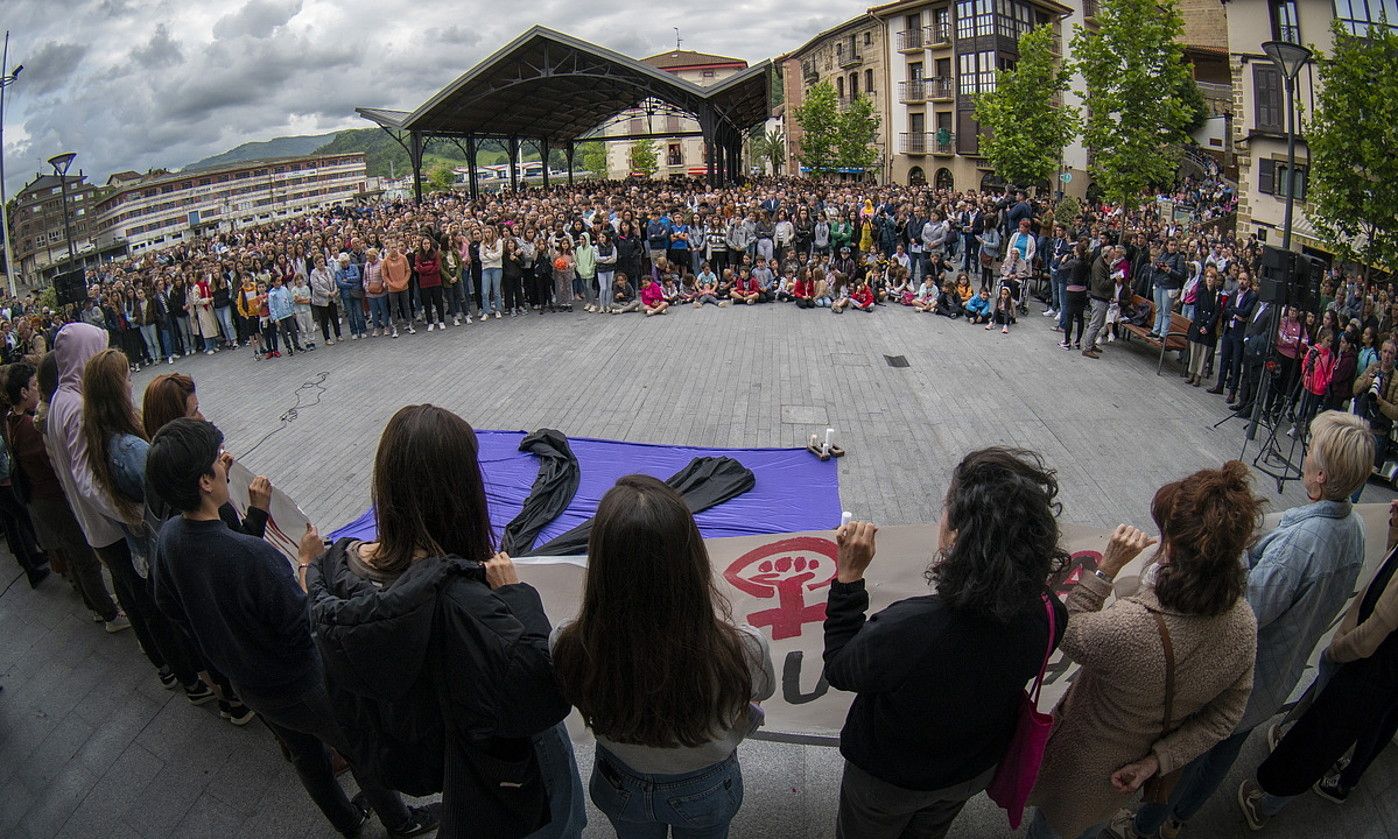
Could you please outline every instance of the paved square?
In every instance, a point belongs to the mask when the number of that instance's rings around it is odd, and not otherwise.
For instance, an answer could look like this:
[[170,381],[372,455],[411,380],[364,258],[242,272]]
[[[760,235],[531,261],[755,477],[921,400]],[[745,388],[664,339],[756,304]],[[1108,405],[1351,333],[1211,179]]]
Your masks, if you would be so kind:
[[[203,410],[227,435],[228,448],[293,496],[324,532],[366,509],[372,456],[385,420],[403,404],[428,401],[456,410],[478,428],[527,429],[550,426],[571,435],[707,446],[797,446],[829,425],[850,454],[841,461],[842,504],[857,515],[889,524],[933,520],[951,468],[969,449],[999,442],[1036,449],[1060,472],[1064,519],[1106,526],[1125,521],[1149,525],[1148,503],[1158,484],[1240,454],[1242,422],[1210,428],[1225,410],[1221,400],[1184,385],[1173,366],[1157,378],[1154,356],[1141,346],[1108,345],[1101,361],[1059,351],[1045,319],[1031,313],[1008,336],[902,308],[881,308],[872,315],[759,306],[679,311],[663,317],[534,314],[435,333],[352,342],[270,362],[254,362],[247,351],[188,359],[136,375],[138,392],[156,372],[181,369],[196,377]],[[260,725],[238,730],[160,688],[128,633],[109,637],[92,625],[78,602],[55,581],[32,593],[20,580],[0,597],[0,837],[96,836],[333,837]],[[831,837],[842,761],[835,750],[749,741],[741,749],[747,799],[732,828],[738,838]],[[1305,795],[1268,829],[1268,836],[1380,837],[1398,827],[1398,760],[1391,752],[1376,763],[1344,808]],[[1231,780],[1190,827],[1191,837],[1248,836],[1231,792],[1265,749],[1259,735],[1250,742]],[[950,835],[964,838],[1012,836],[999,809],[981,795],[971,801]],[[1258,480],[1258,491],[1282,508],[1304,500],[1294,483],[1279,497],[1270,481]],[[610,835],[603,818],[592,810],[588,837]],[[1365,500],[1386,502],[1394,493],[1371,486]],[[883,356],[905,355],[910,367],[890,368]],[[578,755],[586,778],[592,753],[584,747]]]

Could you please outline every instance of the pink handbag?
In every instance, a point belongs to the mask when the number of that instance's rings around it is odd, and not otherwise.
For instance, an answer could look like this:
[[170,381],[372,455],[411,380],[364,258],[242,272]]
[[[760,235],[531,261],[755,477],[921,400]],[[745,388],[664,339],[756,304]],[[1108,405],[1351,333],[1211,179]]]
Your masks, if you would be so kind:
[[986,791],[990,799],[1006,810],[1011,829],[1018,829],[1023,819],[1024,808],[1036,781],[1047,743],[1053,727],[1052,714],[1038,712],[1038,701],[1047,665],[1055,646],[1056,628],[1055,610],[1045,594],[1043,600],[1048,616],[1049,635],[1042,665],[1031,692],[1027,690],[1022,697],[1014,736]]

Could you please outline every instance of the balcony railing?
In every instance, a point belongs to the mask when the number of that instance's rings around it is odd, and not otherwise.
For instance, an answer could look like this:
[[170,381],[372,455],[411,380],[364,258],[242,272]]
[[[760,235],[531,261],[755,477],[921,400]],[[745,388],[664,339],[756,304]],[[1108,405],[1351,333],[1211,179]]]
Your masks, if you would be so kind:
[[851,50],[846,52],[842,52],[838,59],[838,65],[842,68],[849,68],[858,65],[862,63],[862,57],[857,51]]
[[1100,5],[1099,0],[1083,0],[1083,15],[1085,20],[1094,19],[1100,11]]
[[919,79],[899,83],[899,101],[903,103],[916,103],[925,101],[927,98],[927,86],[925,81]]
[[905,132],[900,135],[900,153],[911,155],[923,155],[927,153],[930,143],[931,136],[925,132]]
[[928,135],[929,150],[936,155],[952,155],[956,154],[955,133],[951,131],[939,130]]
[[897,34],[897,49],[901,51],[919,50],[923,48],[924,44],[924,30],[919,28],[902,31]]
[[939,21],[925,27],[928,45],[950,43],[951,39],[951,25],[949,21]]
[[924,84],[926,88],[926,98],[930,100],[950,99],[953,98],[955,91],[953,80],[948,78],[933,78],[924,80]]

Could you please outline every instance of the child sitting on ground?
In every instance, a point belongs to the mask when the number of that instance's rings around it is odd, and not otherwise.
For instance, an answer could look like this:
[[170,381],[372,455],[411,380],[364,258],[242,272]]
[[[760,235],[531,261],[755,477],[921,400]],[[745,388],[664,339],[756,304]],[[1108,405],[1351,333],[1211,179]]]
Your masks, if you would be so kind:
[[957,275],[955,289],[963,308],[977,295],[970,282],[968,274],[964,272],[961,272]]
[[937,304],[939,293],[933,279],[930,275],[924,277],[911,303],[913,308],[921,312],[931,312]]
[[867,280],[860,282],[858,286],[850,296],[851,305],[856,309],[865,312],[872,312],[876,303],[876,298]]
[[[661,287],[648,278],[643,278],[640,296],[641,304],[647,317],[654,315],[667,313],[669,306]],[[624,275],[618,274],[619,277]]]
[[759,283],[747,268],[740,268],[739,276],[730,294],[730,299],[739,304],[751,305],[761,301],[761,292]]
[[955,289],[955,285],[952,280],[948,279],[944,282],[942,293],[938,298],[935,313],[953,319],[959,318],[963,312],[961,300]]
[[837,272],[828,272],[819,268],[815,268],[810,271],[815,279],[813,283],[813,294],[815,305],[822,308],[831,308],[833,301],[832,290],[840,282],[841,275]]
[[1009,334],[1009,324],[1015,323],[1016,305],[1009,287],[1002,284],[994,310],[993,323],[987,323],[985,327],[987,331],[993,328],[993,324],[1002,324],[1002,334]]
[[988,290],[982,290],[968,302],[964,306],[968,319],[968,324],[989,323],[992,307]]
[[[637,297],[635,288],[629,282],[628,276],[623,272],[617,272],[611,288],[611,303],[597,311],[608,311],[612,314],[637,311],[641,308],[641,304]],[[647,284],[655,284],[648,276],[645,280]]]
[[791,296],[797,306],[806,309],[815,307],[814,292],[814,285],[809,268],[802,268],[792,286]]
[[672,275],[667,275],[661,292],[664,302],[668,305],[673,305],[680,301],[680,292],[674,276]]
[[699,309],[705,304],[711,304],[722,307],[728,305],[728,300],[720,301],[718,296],[719,288],[718,282],[712,272],[704,272],[698,279],[698,287],[697,296],[693,304],[694,308]]
[[693,303],[698,301],[699,293],[696,276],[686,273],[683,279],[683,285],[678,297],[678,302],[684,304]]

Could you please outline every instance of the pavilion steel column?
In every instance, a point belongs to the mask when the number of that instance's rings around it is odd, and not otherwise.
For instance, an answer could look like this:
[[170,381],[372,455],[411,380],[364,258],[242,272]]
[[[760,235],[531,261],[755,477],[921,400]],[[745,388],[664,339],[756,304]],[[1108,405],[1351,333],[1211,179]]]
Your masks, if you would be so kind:
[[539,141],[539,146],[542,164],[542,181],[543,185],[546,189],[550,186],[549,167],[549,142],[547,138],[544,138]]
[[511,190],[518,191],[518,166],[520,146],[520,140],[516,137],[510,137],[507,142],[509,162],[509,170]]
[[565,155],[567,167],[567,185],[571,188],[574,184],[574,173],[573,175],[576,144],[573,140],[569,140],[566,145],[565,151]]
[[468,182],[470,198],[473,202],[479,198],[479,184],[477,172],[478,146],[474,135],[468,135],[467,142],[467,159],[469,170]]
[[423,153],[424,146],[421,134],[413,130],[410,134],[410,160],[413,170],[414,195],[416,203],[421,204],[423,199],[422,169]]

